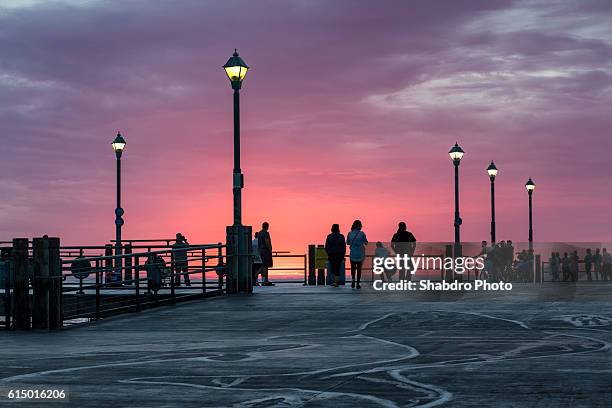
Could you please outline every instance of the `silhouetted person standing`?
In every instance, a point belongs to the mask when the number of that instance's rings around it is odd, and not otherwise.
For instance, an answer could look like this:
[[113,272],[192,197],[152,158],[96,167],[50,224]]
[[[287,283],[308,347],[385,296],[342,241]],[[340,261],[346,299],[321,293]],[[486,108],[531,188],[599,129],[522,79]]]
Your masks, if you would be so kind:
[[553,281],[559,281],[559,277],[560,261],[559,254],[555,252],[554,251],[549,259],[550,272],[551,271]]
[[180,287],[181,275],[183,275],[186,286],[191,286],[190,280],[188,272],[188,260],[187,249],[190,247],[186,239],[181,233],[176,233],[176,242],[172,245],[173,250],[173,254],[175,274],[175,284]]
[[[389,249],[385,248],[381,241],[377,241],[376,245],[374,257],[382,259],[383,264],[384,266],[384,261],[389,255]],[[381,276],[381,280],[385,277],[387,282],[392,282],[392,277],[396,270],[391,270],[387,268],[384,268],[384,272]]]
[[489,255],[491,255],[493,250],[493,246],[488,246],[488,242],[483,240],[481,243],[481,249],[477,257],[483,257],[485,260],[485,267],[478,271],[478,276],[477,274],[478,279],[485,279],[492,275],[492,271],[493,257]]
[[587,275],[587,279],[590,283],[592,281],[592,277],[591,272],[592,268],[593,256],[590,248],[587,248],[586,253],[584,260],[585,267],[585,271]]
[[325,248],[330,265],[330,273],[332,273],[334,277],[334,287],[338,287],[340,278],[341,266],[346,253],[346,246],[345,237],[340,232],[340,228],[338,224],[333,224],[331,228],[331,233],[326,237]]
[[252,241],[253,261],[252,270],[253,278],[253,282],[254,286],[259,286],[258,278],[262,264],[262,259],[259,250],[259,239],[258,241],[259,233],[255,231],[254,238]]
[[162,285],[162,278],[163,272],[166,268],[166,264],[163,258],[156,254],[150,254],[147,259],[144,265],[147,275],[147,294],[154,293],[156,296],[158,292]]
[[498,264],[498,268],[500,276],[500,279],[506,279],[510,281],[511,279],[507,272],[506,261],[507,255],[506,246],[506,242],[507,241],[503,240],[498,243],[496,258]]
[[[412,257],[416,248],[416,239],[412,233],[408,231],[405,222],[400,222],[398,225],[398,229],[391,239],[391,245],[394,252],[401,256],[407,255],[408,257]],[[404,279],[411,280],[414,268],[414,264],[410,260],[410,270],[399,269],[399,279],[400,281]]]
[[563,257],[561,260],[562,271],[563,279],[564,282],[568,281],[571,273],[571,261],[569,257],[567,252],[565,252]]
[[273,286],[274,284],[269,281],[268,272],[269,268],[273,267],[273,263],[272,248],[271,239],[269,231],[269,223],[265,221],[262,225],[262,229],[263,230],[259,231],[258,242],[259,252],[261,257],[262,263],[261,271],[263,279],[262,286]]
[[572,254],[570,258],[571,268],[572,279],[574,282],[578,281],[578,277],[579,259],[577,251],[575,250]]
[[508,276],[512,276],[512,267],[514,260],[515,257],[514,248],[513,244],[511,240],[507,240],[505,244],[504,256],[505,262],[505,267]]
[[[365,247],[368,243],[366,235],[362,230],[362,224],[360,220],[355,220],[352,225],[351,230],[347,235],[347,243],[350,247],[350,258],[352,282],[351,287],[355,289],[355,284],[358,289],[361,289],[360,282],[363,262],[365,259]],[[355,282],[355,277],[358,280]]]
[[607,281],[611,279],[612,279],[612,257],[610,253],[609,252],[608,253],[606,248],[603,248],[602,255],[602,280],[606,280]]
[[595,278],[597,280],[601,279],[600,278],[602,262],[602,258],[599,247],[598,249],[597,247],[595,253],[593,256],[593,262]]

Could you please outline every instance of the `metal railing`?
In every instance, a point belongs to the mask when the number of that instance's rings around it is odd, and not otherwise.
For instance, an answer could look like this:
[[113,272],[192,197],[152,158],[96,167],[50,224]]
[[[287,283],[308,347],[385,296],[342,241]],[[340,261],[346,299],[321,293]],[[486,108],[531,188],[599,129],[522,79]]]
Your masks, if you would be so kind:
[[[287,251],[275,251],[273,254],[273,260],[284,259],[289,259],[296,260],[293,266],[276,266],[269,269],[269,280],[275,283],[299,283],[308,284],[308,254],[292,254]],[[373,272],[372,261],[375,255],[367,255],[362,268],[362,281],[368,281],[373,282],[376,276]],[[440,277],[443,281],[446,272],[438,268],[419,268],[415,274],[419,277],[425,274],[433,274]],[[477,276],[474,268],[469,268],[464,272],[463,277],[468,281],[474,280]],[[345,278],[350,278],[349,256],[345,255]],[[287,275],[278,278],[278,272],[282,273],[287,272],[297,272],[294,279],[287,279]],[[439,254],[433,255],[422,255],[414,255],[414,257],[436,257],[443,258],[444,256]],[[326,268],[315,268],[315,274],[326,273]],[[461,275],[455,274],[456,277]]]
[[[578,260],[577,265],[577,270],[564,270],[562,265],[560,264],[555,278],[550,266],[550,261],[541,261],[541,267],[542,273],[541,275],[542,279],[541,283],[548,282],[562,282],[589,281],[589,274],[587,273],[584,260]],[[602,262],[596,271],[595,264],[592,264],[590,272],[592,282],[612,282],[612,275]]]
[[[83,318],[98,319],[102,317],[127,311],[137,311],[150,307],[208,296],[222,294],[224,289],[225,257],[223,251],[226,246],[220,243],[208,245],[194,245],[179,249],[170,248],[131,253],[121,255],[79,256],[72,259],[62,259],[63,282],[62,287],[63,315],[65,320]],[[91,247],[86,249],[101,249]]]
[[[298,283],[300,282],[307,283],[307,277],[308,263],[307,254],[292,254],[288,251],[273,251],[272,256],[274,261],[281,260],[285,261],[287,260],[295,262],[283,262],[283,265],[279,266],[275,266],[268,269],[268,276],[270,280],[275,283]],[[288,272],[295,272],[295,278],[293,279],[288,278]],[[280,277],[276,274],[278,274],[279,273],[284,276]]]
[[[275,266],[268,269],[268,276],[270,280],[275,283],[300,283],[307,285],[309,280],[308,261],[308,254],[292,254],[287,251],[273,251],[273,257],[274,263],[278,265],[277,260],[296,260],[289,265]],[[375,255],[366,255],[366,260],[363,265],[362,270],[362,281],[366,281],[373,282],[376,276],[373,272],[372,261]],[[416,273],[417,278],[422,277],[423,274],[434,275],[442,280],[445,279],[446,271],[436,268],[419,268]],[[468,282],[477,278],[476,268],[467,268],[462,275]],[[345,255],[345,278],[350,278],[349,256]],[[413,257],[431,257],[444,258],[442,254],[430,255],[426,255],[420,254]],[[326,274],[326,268],[315,268],[315,275]],[[287,272],[296,272],[293,279],[289,278]],[[455,279],[462,274],[454,274]],[[317,276],[315,280],[320,281]]]
[[[204,297],[223,294],[225,289],[226,257],[224,244],[191,245],[181,248],[168,247],[167,242],[149,241],[144,245],[124,246],[128,253],[113,255],[114,248],[108,245],[96,246],[64,246],[59,248],[60,255],[58,276],[38,277],[35,271],[37,266],[32,241],[28,243],[25,257],[26,295],[34,305],[37,282],[57,282],[60,288],[58,293],[61,320],[69,324],[84,319],[98,319],[106,316]],[[15,307],[14,281],[9,281],[15,274],[2,269],[0,287],[0,326],[10,330],[16,316]],[[11,250],[5,245],[0,245],[3,252],[0,268],[9,268],[12,264],[11,257],[6,255]]]

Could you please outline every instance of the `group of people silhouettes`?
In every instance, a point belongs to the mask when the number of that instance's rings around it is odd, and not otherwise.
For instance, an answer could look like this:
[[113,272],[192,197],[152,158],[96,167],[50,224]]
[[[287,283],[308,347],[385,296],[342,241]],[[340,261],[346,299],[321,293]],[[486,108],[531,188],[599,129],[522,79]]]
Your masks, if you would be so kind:
[[549,260],[550,271],[554,281],[575,282],[579,280],[579,264],[584,262],[584,271],[588,281],[592,281],[594,276],[595,280],[607,281],[612,280],[612,256],[607,250],[607,248],[600,249],[596,248],[594,254],[591,248],[587,248],[585,256],[581,262],[577,249],[569,254],[565,251],[562,258],[559,252],[553,252]]
[[482,241],[480,253],[476,256],[481,256],[485,258],[485,268],[479,272],[479,278],[485,278],[494,281],[519,282],[527,282],[533,279],[533,253],[526,250],[521,250],[515,257],[515,248],[511,240],[503,240],[490,246],[486,241]]
[[[365,260],[368,241],[361,220],[355,220],[345,238],[341,232],[339,224],[333,224],[325,242],[325,248],[329,265],[329,272],[333,279],[333,286],[338,288],[348,245],[351,276],[351,287],[360,289],[363,264]],[[531,281],[533,273],[533,252],[524,250],[515,255],[515,249],[511,240],[490,244],[483,240],[479,255],[485,257],[485,267],[480,273],[480,278],[509,281]],[[567,252],[561,257],[559,252],[553,252],[549,260],[549,268],[553,281],[575,281],[579,280],[579,263],[584,263],[584,271],[587,280],[612,281],[612,256],[606,248],[593,250],[588,248],[583,260],[579,259],[578,251]],[[184,235],[177,233],[173,246],[171,267],[167,267],[166,262],[158,253],[152,253],[143,266],[147,273],[148,291],[156,294],[168,278],[174,270],[174,286],[181,286],[181,275],[186,286],[191,286],[188,263],[188,252],[190,245]],[[273,286],[269,279],[269,268],[273,268],[273,253],[268,221],[263,223],[260,231],[255,232],[252,242],[253,257],[252,261],[253,281],[255,286]],[[391,238],[391,251],[380,242],[376,242],[374,256],[383,258],[396,255],[412,257],[416,249],[416,237],[408,230],[405,222],[399,222],[397,230]],[[399,280],[412,279],[412,268],[410,264],[405,270],[386,271],[382,277],[390,282],[392,273],[399,272]]]
[[181,233],[177,233],[175,242],[172,246],[172,263],[171,268],[168,268],[165,259],[158,253],[153,253],[149,255],[144,265],[144,268],[147,274],[147,293],[152,293],[157,294],[160,288],[164,285],[166,278],[170,276],[171,271],[174,270],[174,286],[181,286],[181,275],[186,286],[191,286],[189,275],[188,258],[188,250],[190,246],[185,236]]
[[[329,263],[329,273],[334,276],[334,280],[333,287],[339,287],[340,275],[346,254],[347,244],[349,247],[349,256],[351,272],[351,287],[360,289],[363,263],[366,257],[365,247],[368,243],[367,237],[364,231],[362,230],[363,226],[361,220],[355,220],[352,225],[346,237],[341,233],[339,224],[333,224],[331,228],[331,233],[327,236],[325,244],[325,250],[327,254]],[[412,256],[416,247],[416,239],[412,233],[408,231],[405,222],[399,222],[398,229],[391,241],[392,248],[396,254]],[[381,242],[376,242],[375,256],[389,256],[389,251],[383,246]],[[411,273],[407,271],[400,271],[400,279],[406,278],[410,279]]]
[[[171,276],[171,272],[174,271],[174,286],[180,286],[182,280],[186,286],[191,286],[189,274],[189,265],[188,252],[190,245],[185,236],[181,233],[177,233],[175,242],[172,246],[172,260],[169,268],[166,261],[159,253],[151,253],[147,259],[143,266],[147,274],[147,293],[152,293],[156,294],[163,286],[171,284],[168,278]],[[264,222],[260,231],[255,232],[254,238],[252,242],[253,254],[253,280],[255,285],[260,286],[257,280],[259,275],[263,276],[261,285],[268,286],[275,285],[268,280],[268,268],[273,267],[273,254],[268,222]]]

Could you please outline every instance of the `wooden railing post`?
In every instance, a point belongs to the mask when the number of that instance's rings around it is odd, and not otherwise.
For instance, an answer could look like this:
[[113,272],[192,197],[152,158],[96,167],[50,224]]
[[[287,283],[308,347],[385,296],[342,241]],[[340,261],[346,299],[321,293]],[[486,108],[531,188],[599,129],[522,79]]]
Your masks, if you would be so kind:
[[[316,284],[319,285],[324,285],[326,284],[325,273],[325,269],[323,268],[317,268],[317,279]],[[318,246],[317,244],[317,249],[321,250],[325,246],[320,244]],[[316,253],[315,255],[315,260],[316,258]]]
[[40,238],[33,238],[33,270],[32,285],[33,289],[32,306],[32,328],[37,329],[49,329],[49,240],[47,236]]
[[13,251],[12,251],[14,270],[14,328],[17,330],[29,330],[31,327],[31,310],[29,296],[29,286],[27,262],[28,256],[28,238],[15,238],[13,241]]
[[[170,254],[171,255],[170,266],[170,281],[171,297],[172,303],[176,303],[176,295],[175,288],[176,284],[175,280],[177,276],[179,276],[179,280],[181,275],[176,275],[175,267],[174,254],[172,251]],[[180,286],[180,281],[178,282]]]
[[205,294],[206,292],[206,249],[202,249],[201,253],[202,259],[201,265],[202,269],[202,293]]
[[[111,259],[106,259],[104,262],[104,283],[108,285],[112,283],[113,267],[113,260]],[[106,244],[105,247],[105,257],[109,257],[113,255],[113,246],[110,244]]]
[[223,288],[223,275],[221,269],[222,266],[224,266],[223,258],[222,253],[222,243],[218,241],[218,261],[217,265],[218,277],[218,290],[222,292]]
[[316,285],[316,245],[310,244],[308,247],[308,285]]
[[95,290],[95,318],[99,320],[101,316],[100,305],[100,287],[102,283],[102,275],[101,261],[96,259],[96,266],[95,277],[96,281]]
[[9,330],[11,327],[12,304],[11,300],[13,287],[13,268],[12,261],[8,258],[10,258],[12,249],[7,248],[3,248],[0,251],[0,255],[4,263],[4,282],[2,282],[5,291],[4,300],[5,330]]
[[63,325],[63,297],[62,293],[63,281],[60,253],[60,238],[56,237],[50,237],[48,246],[49,250],[49,275],[50,279],[49,292],[49,329],[60,329]]
[[136,308],[136,312],[140,311],[140,271],[139,258],[137,255],[134,260],[135,272],[134,280],[135,286]]
[[307,256],[305,253],[303,256],[303,269],[304,277],[303,286],[307,286],[308,284],[307,272],[308,268],[308,263]]
[[[125,284],[133,284],[133,274],[132,269],[133,261],[132,257],[126,257],[124,261],[124,265],[125,269],[124,278]],[[132,254],[132,247],[131,243],[129,243],[124,245],[124,255],[128,255]]]

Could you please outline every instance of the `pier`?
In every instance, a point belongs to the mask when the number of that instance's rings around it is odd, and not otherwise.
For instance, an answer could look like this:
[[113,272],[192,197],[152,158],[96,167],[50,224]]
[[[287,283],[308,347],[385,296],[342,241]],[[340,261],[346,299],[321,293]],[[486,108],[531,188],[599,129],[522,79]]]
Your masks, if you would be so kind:
[[578,283],[534,289],[532,285],[516,285],[512,292],[488,294],[439,292],[419,295],[380,295],[367,286],[360,292],[349,288],[305,287],[299,283],[260,288],[252,295],[207,298],[78,325],[53,333],[34,331],[25,336],[17,332],[3,332],[0,353],[0,387],[19,386],[29,388],[67,388],[70,406],[236,406],[355,407],[446,406],[459,407],[490,406],[537,407],[545,394],[547,406],[570,407],[607,407],[612,396],[609,380],[612,333],[612,310],[609,303],[609,286]]

